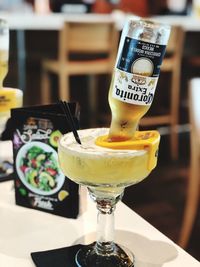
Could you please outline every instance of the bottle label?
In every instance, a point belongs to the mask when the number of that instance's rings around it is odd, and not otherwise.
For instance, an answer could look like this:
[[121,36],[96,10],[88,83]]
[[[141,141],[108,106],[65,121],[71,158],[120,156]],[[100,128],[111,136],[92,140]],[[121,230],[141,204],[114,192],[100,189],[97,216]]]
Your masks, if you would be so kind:
[[164,55],[166,46],[157,44],[149,43],[139,40],[133,39],[129,37],[126,37],[122,51],[119,57],[116,67],[114,76],[113,97],[121,101],[128,103],[139,105],[151,105],[156,87],[160,70],[161,65]]
[[7,90],[9,91],[2,89],[4,90],[0,90],[0,112],[4,112],[8,111],[12,108],[16,107],[16,92],[13,90]]

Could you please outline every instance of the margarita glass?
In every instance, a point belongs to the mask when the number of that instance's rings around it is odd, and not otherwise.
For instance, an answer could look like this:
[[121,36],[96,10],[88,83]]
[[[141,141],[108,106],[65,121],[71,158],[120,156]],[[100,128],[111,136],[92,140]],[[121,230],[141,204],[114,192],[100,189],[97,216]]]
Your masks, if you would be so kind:
[[[130,267],[134,266],[134,257],[132,253],[114,243],[114,212],[116,204],[122,197],[125,187],[138,183],[148,176],[152,169],[156,165],[157,157],[154,152],[157,151],[159,140],[159,134],[155,139],[152,147],[145,145],[146,149],[133,149],[130,142],[122,149],[116,148],[108,148],[97,145],[97,138],[108,134],[108,129],[104,128],[97,128],[95,129],[87,129],[78,131],[81,141],[81,145],[76,142],[72,133],[65,134],[60,140],[58,150],[60,166],[65,175],[75,182],[79,184],[87,186],[91,197],[97,203],[98,215],[97,242],[84,247],[77,253],[76,258],[77,266],[86,267],[104,266],[109,267]],[[144,138],[149,139],[149,135],[143,135]],[[155,159],[152,160],[152,155]]]

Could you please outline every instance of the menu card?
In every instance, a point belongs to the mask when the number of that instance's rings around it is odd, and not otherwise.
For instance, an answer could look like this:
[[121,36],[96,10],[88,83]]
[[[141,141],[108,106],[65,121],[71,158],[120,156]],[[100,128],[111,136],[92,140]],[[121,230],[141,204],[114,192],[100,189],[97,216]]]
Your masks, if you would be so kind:
[[[79,206],[78,185],[73,182],[64,176],[59,166],[57,149],[58,147],[58,141],[62,134],[71,131],[66,119],[59,104],[54,104],[50,105],[39,106],[11,109],[11,121],[13,129],[13,146],[14,168],[15,196],[16,200],[16,204],[26,207],[47,212],[69,218],[76,218],[79,211]],[[79,114],[76,103],[70,103],[70,108],[78,129],[78,114]]]

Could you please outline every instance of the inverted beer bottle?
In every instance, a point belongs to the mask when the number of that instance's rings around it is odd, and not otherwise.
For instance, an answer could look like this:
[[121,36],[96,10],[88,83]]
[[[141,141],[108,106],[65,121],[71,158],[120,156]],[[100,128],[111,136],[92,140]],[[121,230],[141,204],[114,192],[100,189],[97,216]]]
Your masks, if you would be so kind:
[[143,117],[150,107],[153,100],[154,95],[160,71],[161,64],[165,53],[165,49],[170,35],[170,26],[144,20],[129,20],[124,27],[121,38],[115,67],[109,92],[109,103],[112,113],[112,117],[109,134],[109,141],[122,141],[131,139],[138,125],[140,119]]

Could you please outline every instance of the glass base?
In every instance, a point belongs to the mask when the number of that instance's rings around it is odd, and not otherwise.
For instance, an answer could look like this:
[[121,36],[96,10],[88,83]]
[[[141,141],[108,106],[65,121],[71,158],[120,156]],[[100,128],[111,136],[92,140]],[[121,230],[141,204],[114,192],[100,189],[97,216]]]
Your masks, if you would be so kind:
[[96,250],[95,246],[95,242],[91,244],[86,246],[85,246],[78,251],[75,258],[77,266],[80,267],[104,267],[102,266],[111,267],[134,267],[134,258],[131,252],[130,252],[126,249],[122,248],[115,244],[115,248],[114,252],[108,255],[102,255],[97,253]]

